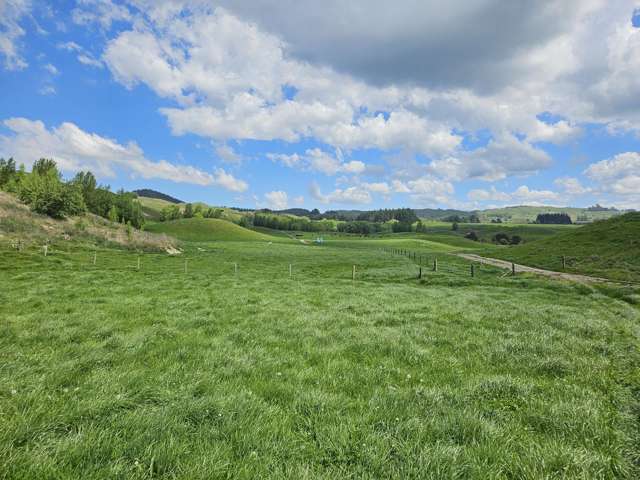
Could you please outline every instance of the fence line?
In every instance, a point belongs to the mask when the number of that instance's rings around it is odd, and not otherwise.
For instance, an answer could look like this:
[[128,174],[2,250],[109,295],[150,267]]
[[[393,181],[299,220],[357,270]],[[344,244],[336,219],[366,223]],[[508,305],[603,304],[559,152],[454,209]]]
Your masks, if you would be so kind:
[[[54,249],[47,245],[35,250],[42,252],[47,262],[64,262],[82,268],[86,271],[135,271],[145,275],[166,274],[200,274],[204,273],[223,276],[227,271],[224,266],[232,264],[234,277],[239,277],[240,262],[236,261],[227,261],[208,264],[206,269],[198,267],[200,262],[212,258],[207,254],[197,254],[183,257],[183,266],[180,270],[179,256],[169,256],[159,253],[145,253],[114,250],[107,250],[108,254],[98,262],[98,250],[85,251]],[[494,273],[502,270],[497,268],[484,270],[472,263],[470,268],[468,262],[445,262],[435,254],[430,254],[402,249],[384,249],[380,252],[401,255],[409,259],[416,268],[409,276],[390,274],[389,278],[416,278],[420,280],[428,278],[433,274],[446,274],[475,278],[480,273]],[[377,266],[366,268],[354,263],[351,267],[351,280],[373,280],[381,278],[376,272]],[[288,278],[293,278],[293,263],[284,263],[285,271],[288,264]],[[304,276],[307,262],[302,262],[297,278]],[[33,253],[33,249],[25,250],[21,244],[17,249],[18,254]],[[270,262],[264,270],[269,271],[276,268],[275,262]],[[141,257],[157,257],[153,260],[143,261]],[[208,253],[219,253],[222,251],[214,249]],[[332,262],[331,266],[335,269],[337,265]],[[137,259],[131,258],[134,253]],[[349,278],[345,275],[341,278]]]

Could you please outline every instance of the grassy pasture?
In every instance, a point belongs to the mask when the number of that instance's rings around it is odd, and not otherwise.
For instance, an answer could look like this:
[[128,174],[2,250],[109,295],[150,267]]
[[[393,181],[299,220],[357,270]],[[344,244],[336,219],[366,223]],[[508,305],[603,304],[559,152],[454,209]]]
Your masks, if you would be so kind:
[[487,242],[491,242],[494,235],[498,233],[505,233],[510,236],[518,235],[526,242],[552,237],[560,233],[564,233],[578,229],[581,226],[575,225],[558,225],[524,224],[504,223],[500,224],[486,223],[459,223],[457,231],[452,231],[452,223],[438,222],[425,222],[428,230],[426,236],[435,235],[444,240],[448,237],[464,238],[464,235],[471,231],[475,231],[481,241]]
[[[638,478],[639,314],[632,292],[560,283],[526,276],[504,277],[503,272],[485,266],[471,279],[468,263],[447,254],[455,247],[412,239],[357,240],[340,238],[319,246],[290,241],[271,243],[261,241],[185,243],[185,256],[143,254],[139,272],[136,253],[99,249],[95,267],[92,252],[66,241],[53,244],[48,258],[32,249],[19,253],[0,246],[0,478],[205,478]],[[408,248],[431,260],[438,256],[439,272],[424,269],[424,279],[416,279],[417,265],[406,257],[380,252],[380,248]],[[352,265],[356,265],[356,281],[351,281]]]

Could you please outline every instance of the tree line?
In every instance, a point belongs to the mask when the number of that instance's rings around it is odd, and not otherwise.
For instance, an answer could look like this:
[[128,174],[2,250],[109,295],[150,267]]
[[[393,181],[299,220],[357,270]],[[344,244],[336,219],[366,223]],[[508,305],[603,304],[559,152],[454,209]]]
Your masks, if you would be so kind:
[[257,212],[253,215],[246,215],[240,225],[247,226],[253,226],[269,228],[279,230],[318,232],[327,231],[336,231],[336,222],[328,219],[318,220],[314,220],[304,217],[297,217],[286,215],[280,215],[264,212]]
[[223,214],[223,209],[220,208],[206,207],[200,204],[194,205],[190,203],[186,203],[183,210],[179,205],[174,204],[165,206],[161,211],[159,221],[166,221],[175,220],[183,218],[222,218]]
[[[247,227],[263,227],[277,230],[317,232],[336,232],[364,235],[398,232],[411,232],[426,233],[427,227],[416,217],[417,222],[411,222],[411,216],[400,216],[404,221],[393,219],[382,221],[353,220],[347,221],[328,219],[317,220],[306,217],[299,217],[291,215],[281,215],[267,210],[263,210],[250,215],[243,216],[240,225]],[[402,210],[413,212],[409,209],[397,209]]]
[[113,221],[127,224],[140,229],[144,223],[144,215],[136,194],[122,190],[113,193],[108,186],[98,185],[95,176],[89,171],[78,172],[73,179],[65,182],[54,160],[42,158],[34,162],[31,172],[27,172],[23,164],[17,167],[13,157],[6,160],[0,157],[0,188],[15,195],[35,212],[57,218],[79,215],[87,211]]
[[571,224],[573,223],[570,216],[566,213],[545,213],[541,214],[538,214],[535,223],[542,224]]

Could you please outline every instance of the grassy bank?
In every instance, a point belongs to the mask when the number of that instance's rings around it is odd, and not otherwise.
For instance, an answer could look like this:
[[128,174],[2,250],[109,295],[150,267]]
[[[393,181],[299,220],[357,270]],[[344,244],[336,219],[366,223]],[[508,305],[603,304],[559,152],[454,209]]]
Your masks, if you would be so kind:
[[485,250],[484,254],[531,266],[561,271],[563,268],[562,257],[565,256],[565,268],[567,272],[584,274],[624,281],[640,283],[640,213],[630,213],[590,224],[562,234],[522,245],[502,248]]

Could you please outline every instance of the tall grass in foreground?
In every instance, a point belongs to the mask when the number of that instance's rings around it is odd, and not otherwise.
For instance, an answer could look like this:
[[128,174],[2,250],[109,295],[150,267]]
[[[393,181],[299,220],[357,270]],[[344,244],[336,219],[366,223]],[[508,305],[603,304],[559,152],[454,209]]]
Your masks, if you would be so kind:
[[[426,279],[416,280],[416,265],[404,257],[382,254],[372,242],[342,241],[320,247],[281,243],[224,242],[187,246],[188,271],[184,274],[184,257],[144,254],[137,272],[137,254],[101,249],[93,266],[93,252],[56,244],[47,258],[36,252],[0,251],[0,478],[434,478],[638,478],[638,421],[640,382],[638,340],[639,313],[632,293],[618,295],[596,288],[525,277],[502,277],[500,271],[484,266],[478,276],[470,279],[466,262],[425,246],[422,255],[440,258],[438,273],[425,270]],[[357,264],[357,281],[351,281],[351,265]]]

